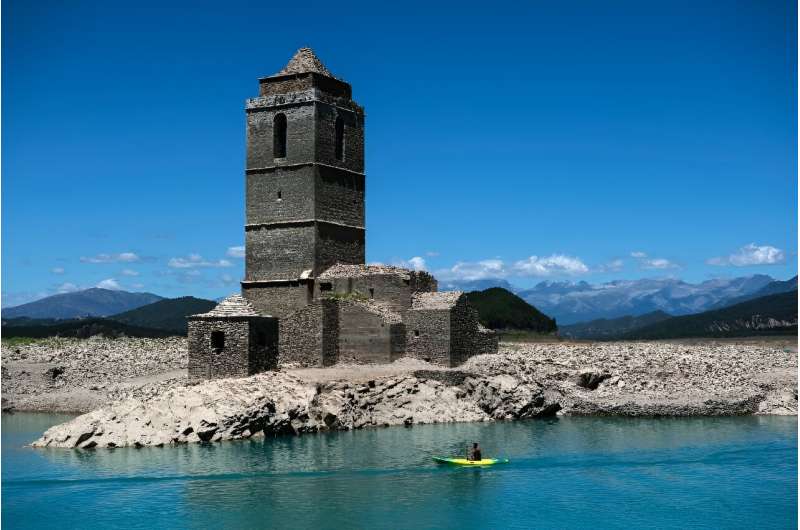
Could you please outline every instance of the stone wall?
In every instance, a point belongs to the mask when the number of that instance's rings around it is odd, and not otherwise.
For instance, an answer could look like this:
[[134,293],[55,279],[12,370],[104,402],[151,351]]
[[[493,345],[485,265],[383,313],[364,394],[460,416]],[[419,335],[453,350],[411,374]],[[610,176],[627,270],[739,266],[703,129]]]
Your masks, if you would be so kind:
[[[306,103],[292,106],[269,107],[251,110],[247,114],[247,169],[262,168],[275,165],[279,166],[313,161],[315,152],[314,141],[316,132],[315,103]],[[275,159],[273,151],[273,125],[275,117],[279,113],[285,115],[287,120],[286,137],[286,157]]]
[[316,259],[313,273],[316,277],[325,270],[336,263],[353,264],[360,264],[365,262],[365,230],[322,223],[317,223]]
[[271,168],[248,172],[246,176],[246,221],[247,225],[302,220],[309,220],[315,218],[315,181],[317,180],[315,166],[310,164],[283,168]]
[[291,225],[266,228],[250,229],[245,231],[245,281],[298,279],[303,271],[313,269],[315,260],[315,253],[316,229],[313,223],[299,225]]
[[451,311],[451,366],[458,366],[474,355],[496,353],[498,344],[497,335],[490,330],[480,328],[477,310],[469,305],[465,296],[461,296]]
[[478,328],[478,318],[477,311],[468,305],[465,296],[461,296],[451,310],[450,314],[451,322],[451,366],[457,366],[461,364],[470,357],[476,354],[475,347],[477,342]]
[[324,166],[316,166],[316,185],[315,189],[316,207],[315,215],[318,219],[355,226],[363,227],[365,223],[364,211],[365,199],[365,178],[362,174]]
[[406,356],[406,342],[407,338],[406,333],[406,325],[403,323],[394,323],[390,325],[391,354],[390,362]]
[[497,333],[491,330],[483,329],[478,331],[475,341],[475,353],[472,355],[495,354],[498,352],[499,344],[499,337]]
[[283,284],[242,284],[242,294],[253,306],[255,310],[262,314],[277,317],[283,317],[305,307],[310,303],[313,286],[305,282],[294,281]]
[[260,96],[272,96],[285,94],[302,91],[312,88],[313,84],[313,78],[309,75],[293,75],[291,76],[284,76],[277,80],[270,78],[263,78],[259,80],[259,92]]
[[[239,377],[248,375],[249,367],[249,338],[250,334],[249,325],[246,320],[213,320],[189,319],[188,324],[188,347],[189,355],[188,370],[189,378],[194,380],[224,377]],[[224,349],[215,351],[211,346],[211,333],[220,330],[224,335]]]
[[339,302],[331,300],[322,300],[315,302],[322,306],[323,323],[322,338],[322,366],[331,366],[337,363],[339,358],[339,337],[340,328],[339,319]]
[[[328,294],[352,294],[386,304],[392,311],[401,312],[410,308],[412,303],[412,293],[420,291],[436,291],[436,281],[429,273],[418,273],[412,272],[408,281],[398,274],[368,274],[352,277],[341,277],[317,280],[315,288],[315,296],[319,298]],[[325,289],[326,284],[330,284],[330,290]]]
[[[188,322],[188,373],[190,379],[195,380],[231,377],[244,377],[277,367],[278,335],[278,324],[276,319],[257,317],[248,318],[223,318],[219,319],[191,318]],[[212,335],[216,332],[222,332],[223,344],[220,349],[212,346]]]
[[310,222],[287,223],[279,226],[248,228],[245,232],[245,281],[283,280],[298,279],[305,270],[312,270],[315,276],[336,263],[357,264],[365,262],[365,231],[362,229],[336,225],[321,222],[309,221]]
[[[344,168],[355,172],[364,173],[364,114],[356,111],[328,104],[318,103],[316,107],[317,135],[315,144],[316,150],[316,160],[327,165]],[[335,158],[335,122],[337,117],[341,117],[344,125],[344,141],[343,160]]]
[[351,86],[346,82],[311,72],[306,73],[290,74],[279,76],[272,76],[259,79],[259,93],[261,97],[266,97],[284,95],[296,92],[303,92],[315,87],[317,93],[326,96],[347,101],[351,99]]
[[379,315],[356,303],[341,300],[339,304],[339,351],[338,356],[339,362],[360,363],[390,363],[396,354],[393,349],[392,323],[387,321]]
[[279,365],[289,364],[306,367],[319,366],[327,366],[335,364],[338,358],[338,309],[337,302],[333,300],[323,300],[315,302],[300,310],[290,314],[280,320]]
[[450,310],[410,310],[402,314],[406,329],[406,354],[411,357],[425,360],[445,366],[450,366]]
[[279,330],[279,322],[277,318],[258,318],[250,320],[249,333],[249,375],[258,373],[269,370],[274,370],[278,368]]

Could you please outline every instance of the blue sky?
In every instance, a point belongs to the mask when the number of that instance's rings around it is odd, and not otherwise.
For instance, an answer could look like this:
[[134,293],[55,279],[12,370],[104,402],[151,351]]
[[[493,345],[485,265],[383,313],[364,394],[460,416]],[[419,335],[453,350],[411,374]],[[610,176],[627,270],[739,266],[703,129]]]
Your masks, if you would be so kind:
[[795,3],[782,1],[554,2],[437,3],[223,2],[30,2],[17,0],[2,2],[2,305],[12,305],[57,292],[99,285],[174,295],[216,297],[236,291],[244,269],[238,248],[243,244],[244,99],[257,95],[257,78],[279,71],[298,47],[311,46],[332,72],[352,83],[355,99],[366,108],[367,261],[423,266],[445,280],[502,276],[521,286],[547,279],[600,281],[671,275],[691,281],[763,273],[785,280],[797,269],[797,44]]

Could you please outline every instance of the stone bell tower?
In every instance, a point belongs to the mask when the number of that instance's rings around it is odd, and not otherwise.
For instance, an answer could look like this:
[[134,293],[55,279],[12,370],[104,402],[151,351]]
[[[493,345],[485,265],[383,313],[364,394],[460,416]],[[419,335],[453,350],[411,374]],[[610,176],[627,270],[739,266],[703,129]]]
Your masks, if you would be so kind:
[[334,263],[363,264],[365,259],[364,111],[351,97],[351,85],[334,77],[309,48],[301,48],[280,72],[259,80],[260,92],[258,97],[247,100],[246,221],[245,229],[246,259],[242,293],[259,313],[282,317],[307,305],[313,298],[315,278]]

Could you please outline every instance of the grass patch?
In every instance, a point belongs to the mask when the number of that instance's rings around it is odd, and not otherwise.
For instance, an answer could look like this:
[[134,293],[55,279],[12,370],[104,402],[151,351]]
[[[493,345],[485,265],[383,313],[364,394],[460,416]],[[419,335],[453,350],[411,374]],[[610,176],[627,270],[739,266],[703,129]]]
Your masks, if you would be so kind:
[[541,342],[545,343],[562,342],[565,340],[555,333],[542,333],[526,330],[496,330],[497,333],[501,342]]
[[11,337],[7,338],[2,338],[2,347],[13,347],[32,344],[37,342],[41,340],[36,338],[28,337]]

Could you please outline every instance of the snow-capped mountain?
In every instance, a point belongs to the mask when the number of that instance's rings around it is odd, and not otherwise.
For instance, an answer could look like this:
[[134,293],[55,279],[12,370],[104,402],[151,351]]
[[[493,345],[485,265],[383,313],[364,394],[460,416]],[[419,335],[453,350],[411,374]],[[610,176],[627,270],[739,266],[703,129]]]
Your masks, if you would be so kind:
[[629,315],[636,316],[660,310],[673,315],[680,315],[700,312],[724,305],[726,301],[755,293],[775,281],[768,275],[755,275],[748,277],[709,280],[698,284],[694,284],[671,278],[658,279],[624,280],[593,285],[586,282],[554,281],[541,282],[531,289],[520,291],[518,295],[543,312],[556,318],[559,324],[568,324],[602,318],[613,318]]

